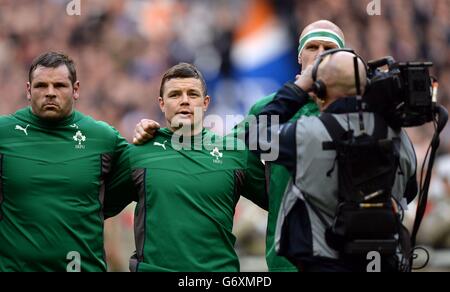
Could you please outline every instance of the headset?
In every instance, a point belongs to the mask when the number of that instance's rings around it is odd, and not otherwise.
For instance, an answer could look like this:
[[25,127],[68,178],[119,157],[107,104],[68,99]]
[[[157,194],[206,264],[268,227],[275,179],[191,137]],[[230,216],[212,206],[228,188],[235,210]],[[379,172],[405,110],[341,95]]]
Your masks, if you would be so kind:
[[[313,82],[312,90],[321,101],[325,100],[327,93],[326,85],[321,79],[317,80],[318,69],[321,63],[325,58],[327,56],[334,54],[338,52],[347,52],[352,53],[355,57],[354,66],[355,64],[355,77],[357,93],[360,97],[361,93],[359,75],[359,68],[358,64],[357,59],[360,59],[364,65],[366,72],[366,78],[368,75],[368,67],[366,63],[362,57],[356,53],[353,49],[345,48],[335,48],[337,49],[332,49],[325,51],[319,55],[313,66],[312,71],[312,76]],[[366,81],[366,87],[368,86],[369,80]]]

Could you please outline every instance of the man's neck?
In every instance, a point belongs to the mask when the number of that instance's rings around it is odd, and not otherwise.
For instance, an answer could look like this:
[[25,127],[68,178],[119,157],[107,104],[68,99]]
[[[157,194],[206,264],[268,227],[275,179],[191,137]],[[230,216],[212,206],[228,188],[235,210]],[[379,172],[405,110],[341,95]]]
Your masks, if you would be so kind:
[[171,127],[170,124],[167,126],[170,131],[177,134],[178,135],[187,137],[192,136],[196,136],[202,133],[203,129],[203,124],[191,126],[185,126],[178,128]]
[[324,112],[329,106],[337,100],[338,99],[333,99],[327,98],[325,102],[321,104],[319,102],[319,108],[320,112]]
[[[334,113],[348,113],[357,112],[358,110],[357,102],[356,97],[352,96],[348,97],[338,98],[326,106],[322,111]],[[365,110],[363,105],[363,107],[364,111],[368,111],[366,108]]]
[[33,111],[32,107],[29,107],[29,111],[31,114],[33,120],[38,123],[49,126],[60,126],[70,121],[73,116],[74,116],[75,111],[73,110],[69,113],[63,116],[64,117],[52,118],[43,117],[39,115],[38,115]]

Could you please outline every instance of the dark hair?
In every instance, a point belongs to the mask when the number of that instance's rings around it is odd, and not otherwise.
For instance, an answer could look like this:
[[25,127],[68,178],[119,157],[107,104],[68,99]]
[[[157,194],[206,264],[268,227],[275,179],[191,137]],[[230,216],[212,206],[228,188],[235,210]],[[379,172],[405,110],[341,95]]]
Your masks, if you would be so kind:
[[38,66],[41,66],[49,68],[56,68],[64,64],[68,69],[69,73],[69,78],[73,84],[77,81],[77,77],[75,65],[73,61],[68,56],[61,53],[53,52],[48,52],[43,54],[42,54],[33,60],[29,70],[29,82],[31,83],[32,79],[32,75]]
[[207,94],[207,90],[206,83],[201,73],[194,65],[187,63],[180,63],[167,70],[162,79],[160,89],[160,97],[163,97],[165,83],[170,80],[176,78],[194,78],[200,80],[203,88],[203,95],[206,96]]

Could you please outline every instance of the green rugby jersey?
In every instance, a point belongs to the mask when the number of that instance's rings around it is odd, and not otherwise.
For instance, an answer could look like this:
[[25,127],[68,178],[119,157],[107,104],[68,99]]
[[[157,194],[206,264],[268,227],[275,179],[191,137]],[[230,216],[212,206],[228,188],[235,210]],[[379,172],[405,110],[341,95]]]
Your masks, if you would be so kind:
[[[132,176],[138,194],[135,215],[135,231],[136,253],[130,261],[130,270],[135,271],[211,271],[220,272],[239,271],[239,261],[234,249],[235,237],[232,233],[234,210],[241,194],[265,209],[267,204],[264,167],[257,157],[245,149],[245,145],[240,143],[244,150],[223,150],[222,144],[228,141],[205,129],[197,141],[193,140],[187,146],[194,147],[194,150],[177,149],[171,142],[173,134],[169,129],[161,129],[153,140],[142,146],[132,146],[123,154],[122,166],[124,170],[129,169],[128,177]],[[123,175],[120,179],[126,179],[127,175]]]
[[[283,196],[289,181],[291,177],[287,169],[283,166],[271,163],[266,163],[266,167],[270,176],[268,190],[269,197],[267,233],[266,236],[266,259],[269,271],[276,272],[282,272],[297,271],[297,268],[289,262],[286,258],[278,256],[275,249],[275,232],[277,223],[277,219]],[[312,99],[310,102],[301,108],[291,120],[292,121],[296,121],[302,116],[311,116],[319,114],[319,109]],[[259,114],[264,107],[275,98],[276,92],[259,100],[253,105],[247,116]],[[246,129],[242,126],[246,123],[243,122],[232,130],[234,130],[230,135],[239,133]]]
[[117,155],[124,151],[128,144],[114,129],[105,123],[99,122],[76,111],[63,121],[48,123],[33,115],[30,108],[25,108],[12,115],[0,117],[0,271],[66,271],[69,263],[76,258],[73,252],[78,253],[81,261],[80,271],[106,271],[103,244],[103,221],[102,204],[105,193],[105,180]]

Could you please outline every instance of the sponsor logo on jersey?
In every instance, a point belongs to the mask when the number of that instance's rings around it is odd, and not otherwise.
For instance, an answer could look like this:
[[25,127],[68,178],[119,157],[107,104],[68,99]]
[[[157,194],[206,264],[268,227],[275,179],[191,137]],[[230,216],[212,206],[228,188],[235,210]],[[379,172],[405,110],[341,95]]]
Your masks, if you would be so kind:
[[162,144],[158,142],[154,142],[153,145],[156,146],[162,147],[165,151],[166,149],[167,151],[166,146],[165,144],[169,141],[165,140]]
[[29,124],[27,124],[27,125],[24,129],[22,126],[18,125],[15,126],[15,130],[23,131],[27,137],[28,135],[28,134],[27,130],[29,126]]

